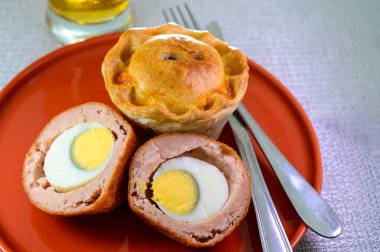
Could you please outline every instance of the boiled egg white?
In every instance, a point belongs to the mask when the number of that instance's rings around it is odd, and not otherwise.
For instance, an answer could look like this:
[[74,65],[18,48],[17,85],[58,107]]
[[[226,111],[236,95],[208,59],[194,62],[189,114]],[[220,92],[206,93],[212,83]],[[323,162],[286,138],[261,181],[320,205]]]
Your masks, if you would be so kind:
[[228,184],[225,177],[219,169],[213,165],[204,161],[190,157],[179,157],[168,160],[161,165],[154,174],[152,179],[151,188],[153,194],[152,199],[163,212],[169,216],[178,220],[189,222],[207,219],[221,209],[227,200],[229,193]]
[[103,125],[96,122],[87,122],[78,124],[62,132],[52,143],[45,157],[44,170],[46,178],[50,184],[54,187],[56,191],[65,192],[78,188],[86,184],[102,172],[109,162],[112,156],[114,141],[114,137],[111,131]]

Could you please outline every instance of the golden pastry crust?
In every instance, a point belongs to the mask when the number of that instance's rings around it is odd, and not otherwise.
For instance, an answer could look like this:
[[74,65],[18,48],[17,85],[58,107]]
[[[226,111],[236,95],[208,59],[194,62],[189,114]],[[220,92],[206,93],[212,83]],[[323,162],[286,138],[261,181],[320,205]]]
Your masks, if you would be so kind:
[[141,126],[148,127],[159,133],[178,131],[194,131],[217,138],[229,117],[243,97],[247,88],[248,72],[247,60],[240,50],[229,46],[216,38],[207,31],[200,31],[190,30],[172,23],[168,23],[159,27],[128,29],[120,38],[117,44],[109,51],[104,60],[102,70],[106,87],[113,102],[124,114]]

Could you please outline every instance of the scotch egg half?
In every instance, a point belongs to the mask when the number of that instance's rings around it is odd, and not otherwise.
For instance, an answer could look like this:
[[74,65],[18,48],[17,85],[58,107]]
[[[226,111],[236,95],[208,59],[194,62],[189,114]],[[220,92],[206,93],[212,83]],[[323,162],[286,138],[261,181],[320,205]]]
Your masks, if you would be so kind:
[[148,223],[169,237],[188,246],[201,247],[213,246],[231,233],[238,225],[247,213],[251,197],[251,185],[249,172],[235,151],[228,146],[209,137],[194,133],[187,132],[185,133],[171,133],[158,136],[148,141],[139,148],[132,159],[129,172],[128,193],[128,200],[131,210]]
[[57,115],[46,125],[31,147],[25,159],[22,177],[24,189],[33,205],[44,211],[53,215],[70,216],[106,212],[110,211],[120,204],[126,197],[125,188],[127,184],[126,177],[130,158],[135,149],[136,143],[136,137],[132,128],[123,118],[120,114],[104,104],[91,102],[71,108]]

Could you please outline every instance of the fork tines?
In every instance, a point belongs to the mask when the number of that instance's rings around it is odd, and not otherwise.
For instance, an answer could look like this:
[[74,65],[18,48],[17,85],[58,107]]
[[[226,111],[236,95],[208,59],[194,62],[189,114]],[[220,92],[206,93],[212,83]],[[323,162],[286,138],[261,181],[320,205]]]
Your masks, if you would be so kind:
[[[184,8],[186,9],[187,15],[189,17],[186,18],[182,11],[180,6],[177,5],[176,8],[177,12],[178,13],[176,14],[172,7],[169,8],[169,11],[171,15],[171,18],[170,18],[165,10],[162,11],[165,21],[168,22],[174,21],[175,23],[180,24],[181,24],[182,21],[182,25],[186,27],[191,29],[191,28],[199,30],[200,30],[200,27],[198,23],[194,17],[190,9],[187,4],[188,3],[184,3]],[[190,20],[192,25],[192,27],[191,27],[190,22],[187,21]],[[180,18],[181,19],[177,18],[177,14]]]

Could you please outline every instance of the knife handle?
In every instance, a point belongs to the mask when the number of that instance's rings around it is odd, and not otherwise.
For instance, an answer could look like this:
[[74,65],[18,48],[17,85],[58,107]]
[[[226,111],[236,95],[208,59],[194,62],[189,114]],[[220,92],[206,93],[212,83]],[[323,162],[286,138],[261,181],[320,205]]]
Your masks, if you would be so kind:
[[292,204],[300,217],[313,231],[322,236],[330,238],[338,236],[341,232],[341,223],[338,216],[334,211],[327,203],[303,177],[290,163],[266,135],[244,106],[243,104],[239,104],[238,109],[238,113],[249,128],[254,136],[263,152],[267,158]]

